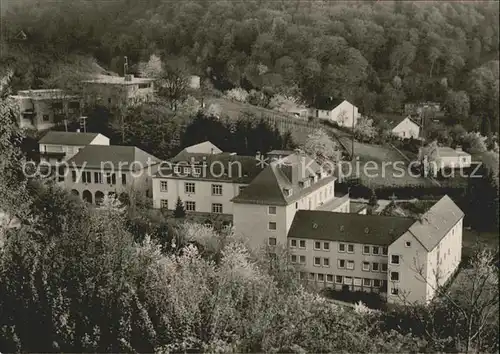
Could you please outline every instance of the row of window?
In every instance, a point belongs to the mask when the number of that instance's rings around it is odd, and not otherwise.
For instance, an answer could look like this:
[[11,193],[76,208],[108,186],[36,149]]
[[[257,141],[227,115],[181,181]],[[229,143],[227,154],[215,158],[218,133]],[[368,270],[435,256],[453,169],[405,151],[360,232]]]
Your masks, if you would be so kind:
[[[320,282],[332,283],[346,285],[352,285],[357,286],[368,287],[381,288],[381,290],[385,290],[387,287],[387,281],[378,279],[362,278],[347,276],[336,275],[319,273],[312,273],[299,272],[299,279]],[[391,288],[391,295],[399,295],[399,289],[393,285]]]
[[[375,246],[368,246],[364,245],[363,248],[363,255],[377,255],[388,256],[388,248],[384,246],[385,247]],[[338,246],[338,252],[343,253],[355,253],[355,244],[339,243]],[[330,241],[314,241],[314,250],[330,251]],[[306,244],[305,240],[290,239],[290,247],[295,248],[306,249]]]
[[[368,262],[362,262],[362,271],[383,272],[388,272],[388,263]],[[355,263],[353,260],[349,260],[339,259],[337,262],[337,267],[340,269],[355,270]],[[317,267],[330,267],[330,258],[320,257],[314,257],[313,265]],[[291,255],[291,263],[306,264],[306,256],[302,255]]]
[[[83,171],[79,179],[76,171],[71,171],[72,175],[72,181],[75,183],[79,182],[89,184],[89,183],[104,184],[105,180],[107,184],[114,185],[116,184],[116,173],[106,173],[104,174],[100,172],[94,172],[94,178],[92,181],[92,173],[89,171]],[[121,174],[121,179],[122,185],[126,185],[127,181],[127,177],[125,173]]]
[[[223,204],[219,203],[212,203],[211,207],[212,213],[217,213],[219,214],[223,213]],[[196,211],[196,202],[194,201],[185,201],[184,205],[186,211]],[[168,209],[168,200],[164,199],[160,200],[160,205],[162,209]]]
[[[311,197],[310,196],[307,200],[307,205],[301,207],[311,210],[316,208],[318,204],[322,205],[324,200],[325,201],[331,196],[334,194],[333,186],[330,186],[320,191],[320,193],[315,195],[314,198],[314,204]],[[295,202],[295,208],[299,210],[299,202]],[[301,203],[302,204],[306,203],[306,199],[304,198]]]
[[362,278],[347,276],[336,275],[319,273],[310,273],[300,272],[298,277],[302,280],[307,280],[311,281],[333,283],[338,284],[359,286],[368,287],[374,287],[379,288],[381,287],[385,289],[387,286],[387,281],[378,279]]
[[[221,184],[212,184],[211,187],[211,192],[213,196],[222,196],[223,194],[223,185]],[[196,186],[194,182],[185,182],[184,185],[184,192],[187,194],[195,194],[196,192]],[[168,181],[160,181],[160,191],[163,192],[168,192]],[[240,194],[241,192],[244,188],[244,186],[240,186],[239,189]]]

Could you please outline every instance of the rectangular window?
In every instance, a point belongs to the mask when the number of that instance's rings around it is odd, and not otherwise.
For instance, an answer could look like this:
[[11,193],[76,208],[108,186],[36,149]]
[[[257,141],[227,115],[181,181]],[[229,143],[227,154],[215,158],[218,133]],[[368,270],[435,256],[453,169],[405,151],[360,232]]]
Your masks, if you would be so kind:
[[116,184],[116,175],[113,173],[107,173],[106,176],[106,183],[110,185]]
[[184,175],[189,175],[191,171],[191,168],[189,167],[183,167],[183,171]]
[[382,271],[385,272],[388,270],[388,264],[386,263],[382,263],[381,266]]
[[379,247],[375,246],[373,246],[372,250],[372,254],[374,255],[378,255],[379,253]]
[[168,209],[168,200],[164,199],[162,199],[161,202],[161,208],[164,209]]
[[330,258],[323,258],[323,265],[324,267],[328,267],[330,266],[329,259]]
[[321,258],[319,257],[314,257],[314,265],[317,266],[321,266]]
[[272,237],[270,237],[269,240],[269,245],[272,246],[276,246],[276,238]]
[[49,115],[45,114],[43,116],[43,121],[45,122],[49,121]]
[[338,260],[338,267],[342,269],[345,268],[345,262],[346,264],[345,260]]
[[122,185],[126,185],[127,183],[127,181],[126,174],[122,173],[121,177]]
[[324,274],[318,273],[317,275],[318,279],[316,279],[320,282],[324,282],[325,281]]
[[379,263],[374,262],[373,264],[372,262],[372,271],[377,272],[379,271]]
[[363,246],[363,254],[370,254],[370,246]]
[[310,281],[314,281],[315,279],[315,273],[309,273],[309,279]]
[[87,171],[84,171],[82,174],[82,182],[85,183],[89,183],[93,182],[91,180],[91,172]]
[[354,245],[350,244],[348,244],[347,248],[347,252],[350,253],[354,253]]
[[187,182],[185,182],[185,193],[190,194],[195,194],[195,183]]
[[326,281],[331,283],[332,281],[333,283],[333,275],[331,274],[327,274]]
[[345,244],[341,243],[338,245],[338,251],[341,252],[345,252],[346,246]]
[[393,264],[397,265],[401,262],[400,261],[399,255],[392,255],[391,258],[391,264]]
[[399,273],[397,272],[391,272],[391,281],[399,281]]
[[97,184],[102,184],[103,182],[102,173],[98,172],[94,172],[94,182]]
[[268,214],[272,215],[276,215],[276,207],[274,206],[269,206],[268,209]]
[[373,286],[376,287],[380,287],[381,285],[381,281],[378,279],[374,279],[373,282]]
[[212,213],[219,213],[219,214],[223,213],[223,205],[219,203],[213,203],[212,206]]
[[299,272],[299,279],[304,280],[306,279],[306,273],[304,272]]
[[362,284],[362,279],[360,278],[354,278],[354,286],[361,286]]
[[354,261],[350,260],[348,260],[347,263],[347,269],[352,270],[354,269]]
[[363,262],[362,266],[362,270],[365,271],[370,271],[370,263],[368,262]]
[[300,240],[299,243],[299,248],[305,249],[306,247],[306,241],[304,240]]
[[324,242],[323,244],[323,248],[324,250],[328,250],[330,249],[329,245],[330,247],[330,243],[328,242]]
[[335,282],[338,284],[342,284],[343,282],[343,278],[342,276],[338,276],[338,274],[335,278]]
[[219,184],[212,184],[212,195],[217,196],[221,196],[222,194],[222,192],[223,186]]
[[77,172],[73,170],[72,172],[71,170],[72,174],[72,182],[76,183],[77,181]]
[[195,176],[199,176],[201,173],[201,167],[194,167],[193,170],[193,175]]
[[295,248],[297,247],[297,240],[293,239],[291,240],[290,241],[290,247]]
[[181,173],[181,168],[179,166],[175,166],[174,169],[174,174],[176,175],[180,175]]
[[394,295],[398,295],[399,293],[399,289],[397,288],[391,288],[391,294]]
[[344,284],[348,285],[352,285],[352,277],[346,276],[344,278]]
[[268,229],[271,230],[275,230],[277,229],[277,225],[276,222],[269,222],[268,225]]
[[371,285],[371,279],[368,279],[364,278],[363,281],[363,286],[368,287],[372,286]]
[[301,264],[305,264],[306,262],[306,257],[302,255],[299,257],[299,260]]
[[386,247],[382,247],[382,255],[387,256],[388,254],[388,248]]
[[411,247],[411,242],[410,241],[406,241],[405,243],[405,247]]
[[168,190],[168,182],[166,181],[161,181],[160,184],[160,191],[163,192],[167,192]]
[[291,255],[291,263],[297,263],[297,256],[295,255]]
[[317,250],[321,250],[321,242],[317,241],[315,241],[314,244],[314,249]]
[[186,201],[185,203],[185,207],[186,211],[196,211],[196,202],[192,201]]

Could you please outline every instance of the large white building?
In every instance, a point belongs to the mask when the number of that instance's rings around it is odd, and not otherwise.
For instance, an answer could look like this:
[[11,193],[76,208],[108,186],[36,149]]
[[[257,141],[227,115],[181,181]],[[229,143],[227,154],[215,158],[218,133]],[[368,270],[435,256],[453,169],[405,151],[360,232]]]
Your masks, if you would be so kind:
[[300,268],[300,277],[312,285],[321,288],[327,287],[355,291],[377,292],[385,295],[389,303],[427,303],[433,298],[438,287],[444,285],[458,268],[461,258],[463,220],[464,214],[449,197],[445,196],[435,204],[420,218],[411,217],[347,214],[318,211],[298,210],[287,235],[291,261]]
[[359,119],[359,115],[358,108],[346,100],[329,98],[320,98],[315,106],[309,109],[309,116],[334,122],[341,126],[348,127],[354,127]]
[[157,170],[160,160],[152,155],[134,146],[98,145],[87,145],[71,158],[67,160],[67,170],[62,181],[60,180],[67,189],[71,190],[73,194],[79,196],[84,200],[90,203],[99,204],[105,196],[139,192],[147,195],[151,195],[151,177]]
[[210,142],[204,142],[186,148],[168,162],[164,163],[153,178],[153,199],[154,207],[170,210],[175,209],[178,197],[182,201],[187,212],[194,213],[233,214],[233,204],[231,200],[241,192],[261,170],[254,156],[240,156],[234,153],[224,152]]
[[299,151],[281,159],[273,161],[261,172],[252,181],[239,195],[232,199],[233,205],[233,216],[235,231],[247,238],[252,248],[258,248],[264,245],[286,245],[288,232],[297,212],[301,210],[324,210],[348,213],[350,206],[348,195],[339,195],[335,193],[335,184],[336,178],[327,170],[322,168],[308,156]]

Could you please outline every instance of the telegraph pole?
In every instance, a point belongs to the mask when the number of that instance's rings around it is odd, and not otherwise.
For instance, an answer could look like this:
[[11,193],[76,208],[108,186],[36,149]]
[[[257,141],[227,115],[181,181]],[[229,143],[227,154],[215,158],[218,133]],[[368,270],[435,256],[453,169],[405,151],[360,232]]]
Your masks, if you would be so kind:
[[352,105],[352,129],[351,150],[351,159],[354,160],[354,134],[355,120],[354,109],[354,105]]

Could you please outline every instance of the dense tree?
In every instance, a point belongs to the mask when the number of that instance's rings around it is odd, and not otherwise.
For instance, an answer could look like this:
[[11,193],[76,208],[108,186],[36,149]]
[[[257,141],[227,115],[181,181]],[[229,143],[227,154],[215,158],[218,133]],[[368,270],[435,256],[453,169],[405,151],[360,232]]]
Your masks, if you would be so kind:
[[[465,91],[470,97],[470,114],[480,120],[489,115],[493,131],[498,131],[498,62],[489,62],[498,56],[498,3],[438,3],[360,2],[355,5],[339,2],[314,2],[305,4],[295,0],[286,3],[270,1],[251,1],[235,4],[219,1],[190,0],[180,4],[152,1],[131,4],[128,0],[105,2],[92,0],[76,5],[67,0],[60,4],[41,4],[41,0],[28,0],[29,6],[11,4],[3,16],[9,23],[5,35],[1,63],[13,67],[15,88],[40,87],[61,63],[77,54],[92,56],[106,67],[121,73],[123,56],[128,56],[131,71],[145,74],[145,62],[158,67],[158,58],[167,65],[167,58],[180,59],[183,70],[204,75],[219,89],[225,90],[237,87],[264,92],[295,94],[300,93],[309,105],[320,95],[348,98],[368,112],[373,103],[366,104],[363,90],[377,96],[379,110],[399,111],[405,100],[440,100],[443,104],[447,90],[455,92]],[[175,101],[182,95],[177,84],[164,92],[165,96]],[[21,28],[28,34],[28,40],[20,42],[12,40]],[[391,85],[395,75],[401,79],[401,89]],[[448,86],[435,85],[445,78]],[[178,71],[173,70],[174,77],[179,78]]]

